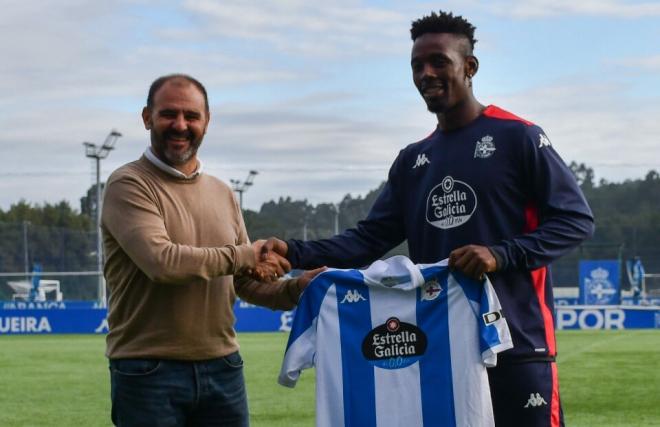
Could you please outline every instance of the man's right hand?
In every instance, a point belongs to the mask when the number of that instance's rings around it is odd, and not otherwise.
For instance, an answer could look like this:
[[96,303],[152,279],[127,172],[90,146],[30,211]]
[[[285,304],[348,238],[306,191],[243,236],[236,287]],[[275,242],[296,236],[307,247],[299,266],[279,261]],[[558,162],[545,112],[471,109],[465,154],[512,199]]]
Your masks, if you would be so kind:
[[288,250],[288,246],[286,242],[275,237],[271,237],[265,241],[261,249],[261,259],[267,259],[269,255],[273,253],[278,255],[282,257],[286,257]]
[[256,261],[256,265],[252,271],[251,276],[260,281],[273,281],[280,277],[291,270],[291,266],[287,259],[276,251],[272,250],[264,250],[264,247],[267,242],[264,240],[258,240],[251,245],[254,252]]

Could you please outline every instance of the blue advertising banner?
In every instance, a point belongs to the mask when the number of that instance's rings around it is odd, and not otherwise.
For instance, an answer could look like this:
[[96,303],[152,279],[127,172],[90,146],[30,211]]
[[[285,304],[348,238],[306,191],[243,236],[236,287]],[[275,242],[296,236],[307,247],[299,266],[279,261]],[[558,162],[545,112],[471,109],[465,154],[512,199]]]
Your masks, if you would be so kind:
[[580,304],[579,303],[578,297],[556,297],[555,296],[554,301],[555,306],[567,306]]
[[74,300],[56,301],[49,300],[47,301],[0,301],[0,310],[10,310],[43,309],[95,309],[102,308],[97,301],[78,301]]
[[[108,329],[107,318],[107,310],[103,308],[94,308],[96,303],[75,301],[53,302],[10,302],[0,303],[0,335],[13,334],[66,334],[70,333],[79,334],[107,333]],[[239,332],[251,332],[290,331],[293,311],[275,311],[237,300],[234,307],[234,311],[236,319],[235,329]]]
[[[0,335],[17,334],[103,334],[108,332],[107,313],[106,309],[53,309],[0,309]],[[558,330],[567,329],[615,329],[660,328],[660,307],[600,306],[561,305],[556,307],[556,325]],[[235,307],[236,323],[235,327],[238,332],[251,332],[290,331],[294,311],[275,311],[238,301]]]
[[581,304],[588,305],[616,305],[620,304],[620,268],[618,260],[591,260],[587,261],[580,261],[579,266],[579,273],[580,293],[579,300]]
[[11,309],[9,310],[0,310],[0,335],[9,334],[45,334],[56,333],[60,334],[73,333],[107,333],[107,311],[103,309],[23,309]]
[[556,330],[575,329],[591,330],[598,329],[635,329],[660,328],[660,307],[600,306],[560,306],[556,308]]
[[276,311],[253,305],[238,299],[234,306],[234,311],[236,319],[235,328],[237,332],[263,332],[278,331],[289,332],[291,329],[291,324],[295,311]]

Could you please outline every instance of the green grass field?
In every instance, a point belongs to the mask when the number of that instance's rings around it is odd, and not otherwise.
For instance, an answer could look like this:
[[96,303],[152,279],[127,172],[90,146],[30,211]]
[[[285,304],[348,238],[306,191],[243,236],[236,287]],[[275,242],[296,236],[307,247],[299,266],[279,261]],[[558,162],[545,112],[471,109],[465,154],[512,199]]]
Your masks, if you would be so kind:
[[[109,375],[104,355],[104,338],[100,336],[43,336],[0,336],[0,426],[109,426]],[[563,331],[558,334],[560,384],[567,426],[660,426],[660,330],[630,330],[626,331]],[[314,375],[312,370],[305,371],[296,388],[290,389],[277,385],[276,380],[287,336],[279,333],[262,334],[244,333],[239,336],[246,365],[246,375],[252,426],[314,426]]]

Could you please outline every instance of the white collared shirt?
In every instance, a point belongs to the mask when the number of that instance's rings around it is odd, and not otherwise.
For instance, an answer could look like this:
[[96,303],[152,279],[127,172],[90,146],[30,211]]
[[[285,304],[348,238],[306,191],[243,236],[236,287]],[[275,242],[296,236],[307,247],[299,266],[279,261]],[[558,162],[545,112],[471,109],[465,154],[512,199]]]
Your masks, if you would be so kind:
[[145,156],[150,162],[163,171],[175,177],[182,179],[191,179],[195,178],[203,172],[203,164],[201,160],[197,158],[198,165],[196,170],[190,175],[186,175],[180,171],[168,165],[158,158],[152,151],[151,147],[147,147],[144,154]]

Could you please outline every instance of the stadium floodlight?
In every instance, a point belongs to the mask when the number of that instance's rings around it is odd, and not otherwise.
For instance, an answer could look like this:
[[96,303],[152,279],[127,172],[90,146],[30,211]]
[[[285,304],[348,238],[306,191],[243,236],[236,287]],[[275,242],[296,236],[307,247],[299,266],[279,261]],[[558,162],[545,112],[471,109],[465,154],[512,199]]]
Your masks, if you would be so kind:
[[30,280],[29,261],[28,237],[28,227],[30,224],[30,222],[24,219],[22,223],[23,227],[23,235],[24,257],[25,278],[26,282]]
[[110,151],[114,149],[114,146],[117,140],[122,134],[113,129],[108,135],[102,145],[100,146],[90,142],[83,142],[86,157],[95,159],[96,169],[96,213],[95,217],[97,237],[97,248],[96,252],[97,260],[98,282],[98,294],[99,302],[101,307],[106,307],[107,303],[106,294],[105,283],[102,272],[103,267],[102,242],[100,224],[102,199],[101,195],[100,180],[100,161],[108,157]]
[[250,170],[247,178],[243,181],[238,180],[234,179],[230,179],[230,183],[232,184],[232,189],[239,194],[239,205],[242,212],[243,209],[243,193],[247,191],[249,187],[253,185],[254,178],[259,172],[255,170]]

